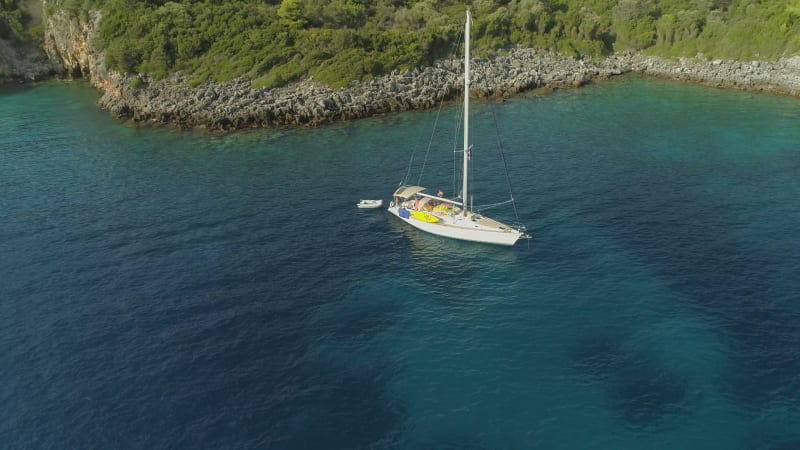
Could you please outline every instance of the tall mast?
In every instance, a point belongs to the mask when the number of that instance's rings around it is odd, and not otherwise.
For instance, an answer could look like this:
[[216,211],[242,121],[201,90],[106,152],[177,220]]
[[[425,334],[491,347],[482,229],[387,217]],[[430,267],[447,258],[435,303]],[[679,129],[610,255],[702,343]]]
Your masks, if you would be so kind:
[[464,135],[463,166],[463,185],[462,187],[463,215],[467,217],[468,193],[468,173],[470,156],[469,141],[469,108],[470,64],[470,26],[471,18],[469,9],[467,9],[466,16],[465,34],[464,65],[464,122],[463,131]]

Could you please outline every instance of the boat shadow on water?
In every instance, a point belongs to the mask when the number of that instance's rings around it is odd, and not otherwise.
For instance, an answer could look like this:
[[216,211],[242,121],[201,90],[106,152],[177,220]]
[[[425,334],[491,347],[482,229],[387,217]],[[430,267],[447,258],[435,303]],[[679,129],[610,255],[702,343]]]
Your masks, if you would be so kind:
[[522,276],[520,272],[523,259],[521,249],[517,250],[508,247],[457,240],[430,234],[407,226],[387,215],[391,235],[398,237],[393,240],[401,246],[396,251],[402,254],[403,262],[412,278],[429,289],[429,293],[433,294],[444,303],[470,303],[485,300],[490,293],[497,289],[512,289]]

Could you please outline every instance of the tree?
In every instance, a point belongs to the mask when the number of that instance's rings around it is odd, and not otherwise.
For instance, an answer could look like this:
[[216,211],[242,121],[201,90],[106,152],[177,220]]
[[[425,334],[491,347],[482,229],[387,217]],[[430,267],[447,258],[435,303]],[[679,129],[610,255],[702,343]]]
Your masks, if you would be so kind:
[[656,36],[654,17],[654,5],[652,0],[622,0],[613,9],[613,25],[616,36],[615,48],[617,51],[627,49],[643,49],[653,44]]
[[300,0],[282,0],[279,8],[278,9],[278,14],[281,24],[290,28],[302,28],[305,24],[306,21],[303,15],[302,5],[301,5]]

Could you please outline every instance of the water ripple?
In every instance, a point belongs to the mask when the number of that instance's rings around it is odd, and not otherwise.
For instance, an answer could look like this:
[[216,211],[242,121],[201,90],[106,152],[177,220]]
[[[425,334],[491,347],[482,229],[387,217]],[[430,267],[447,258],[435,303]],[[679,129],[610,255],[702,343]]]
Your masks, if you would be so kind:
[[[407,164],[409,137],[429,126],[427,112],[401,114],[314,129],[265,131],[223,136],[129,127],[112,122],[92,105],[96,93],[81,85],[46,85],[5,92],[0,107],[0,365],[0,441],[10,448],[376,448],[795,448],[797,440],[800,350],[800,262],[797,101],[787,98],[728,92],[634,78],[497,105],[521,219],[531,228],[534,240],[509,249],[444,240],[403,225],[384,211],[360,211],[352,206],[360,198],[386,198]],[[484,198],[505,198],[503,174],[479,173],[475,179]],[[476,124],[476,157],[487,158],[492,143]],[[476,101],[478,115],[489,116],[487,104]]]

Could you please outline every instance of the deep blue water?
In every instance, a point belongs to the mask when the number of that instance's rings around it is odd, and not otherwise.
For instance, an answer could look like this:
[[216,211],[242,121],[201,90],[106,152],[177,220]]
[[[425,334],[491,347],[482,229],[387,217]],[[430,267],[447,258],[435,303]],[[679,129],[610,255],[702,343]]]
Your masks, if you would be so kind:
[[[354,205],[360,198],[388,198],[404,174],[413,149],[421,159],[434,112],[413,112],[312,129],[255,131],[220,136],[163,129],[138,129],[112,121],[94,106],[95,92],[83,83],[49,84],[0,90],[0,448],[530,449],[800,449],[800,100],[772,95],[726,91],[630,77],[544,97],[519,98],[494,106],[520,217],[534,237],[510,249],[444,240],[409,228],[382,211],[358,211]],[[476,188],[487,202],[506,198],[505,177],[492,148],[491,109],[478,102],[475,121]],[[450,188],[451,171],[433,169],[453,156],[448,151],[430,156],[423,181],[431,187]],[[441,121],[451,121],[457,111],[445,108]]]

